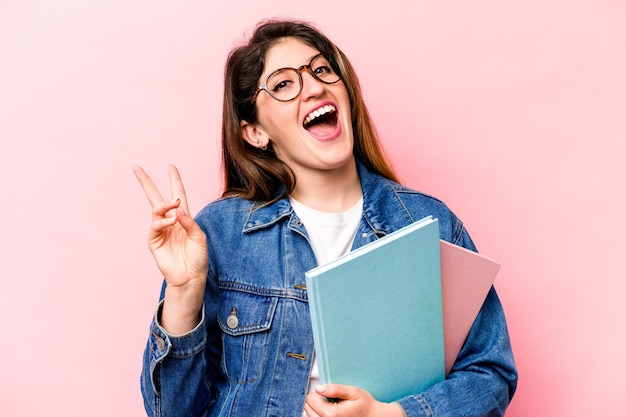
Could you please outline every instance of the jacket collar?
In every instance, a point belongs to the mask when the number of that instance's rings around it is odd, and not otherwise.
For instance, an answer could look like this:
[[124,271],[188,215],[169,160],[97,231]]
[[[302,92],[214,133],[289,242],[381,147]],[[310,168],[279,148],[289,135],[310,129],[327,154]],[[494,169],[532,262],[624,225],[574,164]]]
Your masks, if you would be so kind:
[[[377,236],[383,236],[411,223],[415,220],[411,216],[397,193],[410,190],[392,181],[370,172],[361,161],[357,161],[357,167],[363,194],[363,214],[366,221]],[[293,209],[287,197],[270,204],[264,204],[252,201],[248,214],[247,220],[244,225],[243,232],[246,233],[271,226],[282,219],[292,215]]]
[[359,163],[358,167],[363,193],[364,204],[363,209],[364,218],[378,237],[386,235],[415,221],[401,199],[399,193],[404,192],[413,192],[413,191],[395,182],[373,173],[368,170],[363,163]]

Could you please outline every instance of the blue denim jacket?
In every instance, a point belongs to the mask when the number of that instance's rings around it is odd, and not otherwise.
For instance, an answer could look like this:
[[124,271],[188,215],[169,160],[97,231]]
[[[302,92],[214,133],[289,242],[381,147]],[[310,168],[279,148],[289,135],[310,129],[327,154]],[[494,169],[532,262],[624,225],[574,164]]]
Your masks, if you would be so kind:
[[[145,406],[149,416],[301,417],[314,351],[304,273],[317,265],[307,237],[307,232],[286,198],[265,207],[240,198],[224,198],[209,204],[197,216],[196,220],[207,235],[210,261],[202,322],[185,336],[172,337],[158,323],[158,311],[151,326],[151,332],[145,351],[141,385]],[[503,416],[515,389],[517,377],[503,310],[492,287],[447,380],[399,401],[407,417],[428,416]],[[476,250],[462,224],[442,202],[375,175],[359,164],[359,172],[363,193],[363,214],[353,246],[357,248],[429,215],[439,218],[441,238],[458,245]]]

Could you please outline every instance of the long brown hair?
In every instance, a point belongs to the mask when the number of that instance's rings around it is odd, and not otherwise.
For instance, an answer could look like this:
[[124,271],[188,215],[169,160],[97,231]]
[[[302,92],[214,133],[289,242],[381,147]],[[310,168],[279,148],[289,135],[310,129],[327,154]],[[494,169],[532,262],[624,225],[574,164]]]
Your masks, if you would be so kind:
[[264,69],[266,53],[278,41],[285,38],[296,38],[316,49],[329,59],[330,63],[341,77],[347,89],[351,106],[351,113],[354,136],[354,154],[356,159],[362,162],[370,170],[396,182],[397,178],[386,159],[380,146],[377,134],[362,97],[359,83],[356,74],[344,53],[325,36],[308,23],[282,20],[270,20],[259,24],[247,43],[233,49],[228,57],[225,70],[222,129],[223,167],[225,192],[223,196],[234,195],[256,201],[271,202],[286,196],[294,189],[296,182],[295,174],[285,163],[280,160],[270,146],[264,151],[250,145],[243,139],[240,126],[242,120],[252,123],[257,121],[256,105],[251,102]]

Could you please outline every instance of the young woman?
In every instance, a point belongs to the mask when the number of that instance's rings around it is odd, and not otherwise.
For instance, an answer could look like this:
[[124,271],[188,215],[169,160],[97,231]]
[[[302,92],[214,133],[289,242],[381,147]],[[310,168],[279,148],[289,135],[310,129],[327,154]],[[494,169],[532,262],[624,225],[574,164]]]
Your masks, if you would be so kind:
[[334,44],[310,25],[288,21],[272,21],[260,24],[247,44],[232,51],[226,65],[222,139],[225,188],[224,197],[206,206],[195,218],[190,217],[182,181],[176,167],[169,168],[173,200],[165,200],[142,168],[134,169],[151,205],[153,218],[148,243],[165,281],[145,352],[141,389],[149,416],[299,416],[304,413],[308,416],[502,416],[514,392],[517,378],[503,311],[493,287],[447,380],[393,403],[381,403],[359,387],[318,384],[304,272],[431,214],[439,219],[441,238],[472,250],[476,250],[462,223],[441,201],[399,185],[382,152],[361,95],[357,78],[346,56]]

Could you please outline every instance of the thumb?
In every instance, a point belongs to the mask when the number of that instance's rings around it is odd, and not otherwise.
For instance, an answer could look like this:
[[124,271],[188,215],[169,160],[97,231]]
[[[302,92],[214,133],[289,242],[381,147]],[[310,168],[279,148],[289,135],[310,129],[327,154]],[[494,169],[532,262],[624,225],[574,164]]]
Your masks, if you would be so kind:
[[324,385],[318,385],[315,389],[318,394],[330,399],[344,400],[348,400],[356,398],[357,391],[355,387],[345,385],[337,384],[326,384]]

